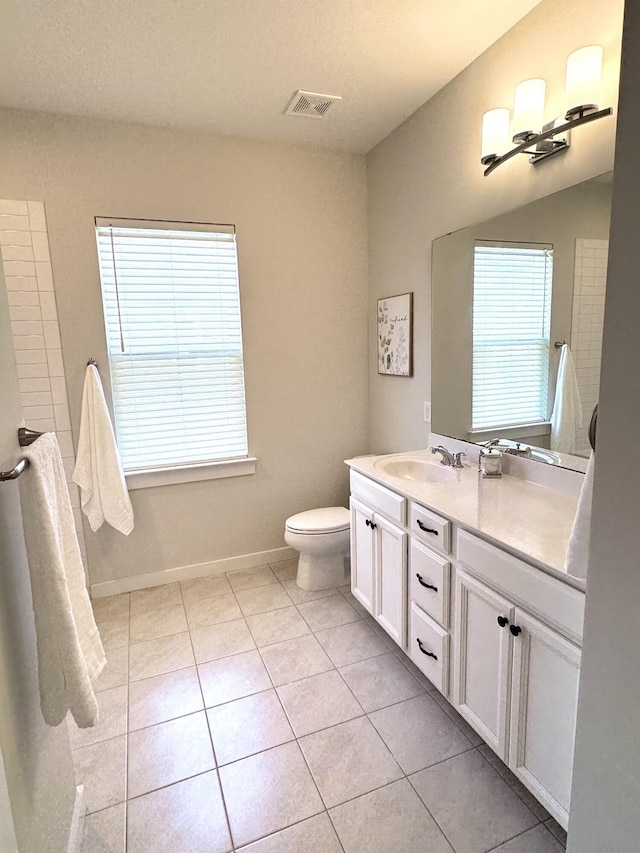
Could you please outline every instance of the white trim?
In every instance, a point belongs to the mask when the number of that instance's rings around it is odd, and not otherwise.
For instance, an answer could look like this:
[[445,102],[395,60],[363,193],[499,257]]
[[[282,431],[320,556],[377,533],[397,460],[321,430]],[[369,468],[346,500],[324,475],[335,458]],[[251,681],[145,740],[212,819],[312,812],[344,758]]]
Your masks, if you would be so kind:
[[226,460],[201,464],[168,468],[149,469],[141,471],[126,472],[125,477],[128,489],[132,490],[181,483],[223,478],[228,478],[255,474],[257,458],[253,457],[248,457],[242,459]]
[[188,565],[114,580],[96,583],[91,585],[91,597],[96,598],[108,596],[166,584],[178,581],[206,577],[212,575],[222,574],[229,571],[247,569],[292,559],[298,554],[294,549],[286,547],[258,552],[197,564]]
[[80,853],[82,847],[84,832],[84,825],[86,813],[86,806],[83,794],[84,788],[83,784],[76,786],[76,793],[67,849],[67,853]]

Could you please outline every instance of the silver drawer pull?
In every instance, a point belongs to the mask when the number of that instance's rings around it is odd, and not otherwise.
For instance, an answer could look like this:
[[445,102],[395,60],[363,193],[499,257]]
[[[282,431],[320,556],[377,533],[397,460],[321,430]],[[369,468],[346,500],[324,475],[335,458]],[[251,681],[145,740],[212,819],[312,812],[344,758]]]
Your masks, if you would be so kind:
[[416,576],[420,584],[424,587],[433,590],[433,591],[438,592],[438,588],[435,586],[426,582],[419,573],[416,573]]
[[437,655],[425,649],[420,639],[416,637],[416,641],[422,653],[432,658],[437,661],[438,660]]
[[426,532],[431,534],[438,535],[438,531],[434,529],[429,528],[419,519],[417,519],[417,524],[420,529],[424,532]]

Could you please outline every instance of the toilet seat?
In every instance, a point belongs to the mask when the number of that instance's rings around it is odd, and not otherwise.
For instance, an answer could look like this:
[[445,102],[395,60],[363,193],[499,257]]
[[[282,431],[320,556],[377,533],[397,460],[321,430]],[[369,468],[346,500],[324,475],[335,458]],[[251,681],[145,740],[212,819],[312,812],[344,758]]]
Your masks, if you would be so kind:
[[326,507],[302,512],[290,517],[286,522],[285,528],[294,533],[313,535],[341,532],[350,529],[350,511],[344,507]]

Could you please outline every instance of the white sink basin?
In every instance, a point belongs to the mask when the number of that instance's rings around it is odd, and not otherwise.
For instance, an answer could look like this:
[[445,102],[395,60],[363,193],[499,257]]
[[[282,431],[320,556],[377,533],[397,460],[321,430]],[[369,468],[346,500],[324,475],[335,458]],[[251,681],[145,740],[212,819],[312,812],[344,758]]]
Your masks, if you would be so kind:
[[390,476],[416,482],[444,482],[456,479],[456,471],[450,467],[441,465],[438,461],[433,463],[429,461],[416,459],[408,456],[408,457],[383,458],[375,461],[373,467]]

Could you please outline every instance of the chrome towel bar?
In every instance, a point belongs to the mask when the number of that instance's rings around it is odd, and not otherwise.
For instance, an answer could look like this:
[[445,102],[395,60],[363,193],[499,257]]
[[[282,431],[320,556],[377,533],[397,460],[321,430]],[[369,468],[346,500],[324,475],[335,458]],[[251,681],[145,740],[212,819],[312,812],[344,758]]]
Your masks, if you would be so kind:
[[[17,479],[29,465],[29,461],[25,458],[20,458],[13,469],[6,471],[0,471],[0,482]],[[33,443],[42,433],[21,426],[18,431],[18,439],[20,446],[25,447]]]
[[13,480],[20,476],[21,473],[28,467],[29,463],[25,457],[19,460],[14,468],[8,471],[0,471],[0,482],[4,481]]

